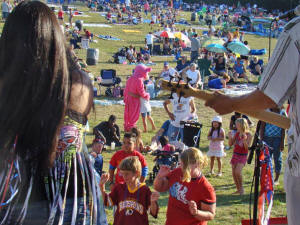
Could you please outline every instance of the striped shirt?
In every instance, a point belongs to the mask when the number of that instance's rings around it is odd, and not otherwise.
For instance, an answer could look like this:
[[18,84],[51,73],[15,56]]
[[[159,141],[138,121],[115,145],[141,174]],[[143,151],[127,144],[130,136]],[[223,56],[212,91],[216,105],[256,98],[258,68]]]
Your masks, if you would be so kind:
[[287,100],[290,100],[292,110],[290,113],[292,123],[292,127],[294,127],[294,142],[292,146],[292,150],[289,152],[287,160],[287,168],[290,175],[300,177],[300,114],[300,97],[296,97],[300,95],[300,68],[299,70],[300,62],[300,16],[292,20],[286,25],[284,30],[280,36],[271,58],[267,66],[262,75],[262,78],[258,86],[259,90],[269,97],[280,106]]

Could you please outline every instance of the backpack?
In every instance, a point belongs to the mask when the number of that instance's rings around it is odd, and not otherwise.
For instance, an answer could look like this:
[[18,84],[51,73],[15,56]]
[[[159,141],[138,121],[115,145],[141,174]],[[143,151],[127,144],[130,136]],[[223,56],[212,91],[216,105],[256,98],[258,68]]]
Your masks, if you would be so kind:
[[113,96],[113,97],[117,98],[121,97],[121,87],[119,86],[113,88],[113,94],[112,92]]

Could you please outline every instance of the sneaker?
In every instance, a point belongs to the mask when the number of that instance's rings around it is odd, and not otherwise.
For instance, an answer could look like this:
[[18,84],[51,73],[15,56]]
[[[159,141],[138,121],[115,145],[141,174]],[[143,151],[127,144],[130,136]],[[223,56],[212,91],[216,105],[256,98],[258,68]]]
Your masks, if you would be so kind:
[[225,146],[225,150],[230,150],[230,146]]
[[220,171],[217,175],[217,177],[221,177],[222,175],[222,173]]
[[274,184],[276,186],[278,186],[280,184],[279,181],[275,181]]

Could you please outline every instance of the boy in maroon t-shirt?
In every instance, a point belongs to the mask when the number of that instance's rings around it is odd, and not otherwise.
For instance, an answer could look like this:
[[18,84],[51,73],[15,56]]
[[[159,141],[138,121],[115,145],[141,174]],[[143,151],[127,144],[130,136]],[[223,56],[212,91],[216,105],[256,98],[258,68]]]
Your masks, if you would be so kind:
[[114,216],[114,225],[149,225],[147,210],[150,209],[150,214],[156,218],[158,213],[159,208],[157,202],[159,196],[158,192],[151,193],[150,189],[146,185],[145,183],[140,183],[141,169],[141,164],[137,156],[132,156],[124,159],[121,163],[119,167],[122,175],[124,179],[125,183],[121,184],[120,183],[115,185],[110,194],[105,193],[105,184],[109,179],[109,174],[104,174],[101,176],[100,187],[104,200],[104,206],[118,206]]

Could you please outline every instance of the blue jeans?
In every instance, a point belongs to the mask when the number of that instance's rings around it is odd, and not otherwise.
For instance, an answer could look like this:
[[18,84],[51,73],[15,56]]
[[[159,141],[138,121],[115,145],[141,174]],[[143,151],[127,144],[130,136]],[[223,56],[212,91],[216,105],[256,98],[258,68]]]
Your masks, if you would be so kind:
[[191,51],[191,62],[193,62],[193,61],[198,59],[199,53],[198,55],[198,51]]
[[167,135],[169,139],[170,143],[172,141],[177,141],[180,137],[182,141],[183,139],[183,129],[179,127],[176,127],[171,124],[170,124],[168,128]]
[[280,173],[281,172],[282,164],[282,153],[280,150],[281,141],[281,137],[266,137],[266,135],[263,139],[263,141],[265,141],[270,148],[269,150],[271,159],[272,157],[274,158],[275,170],[276,173]]

